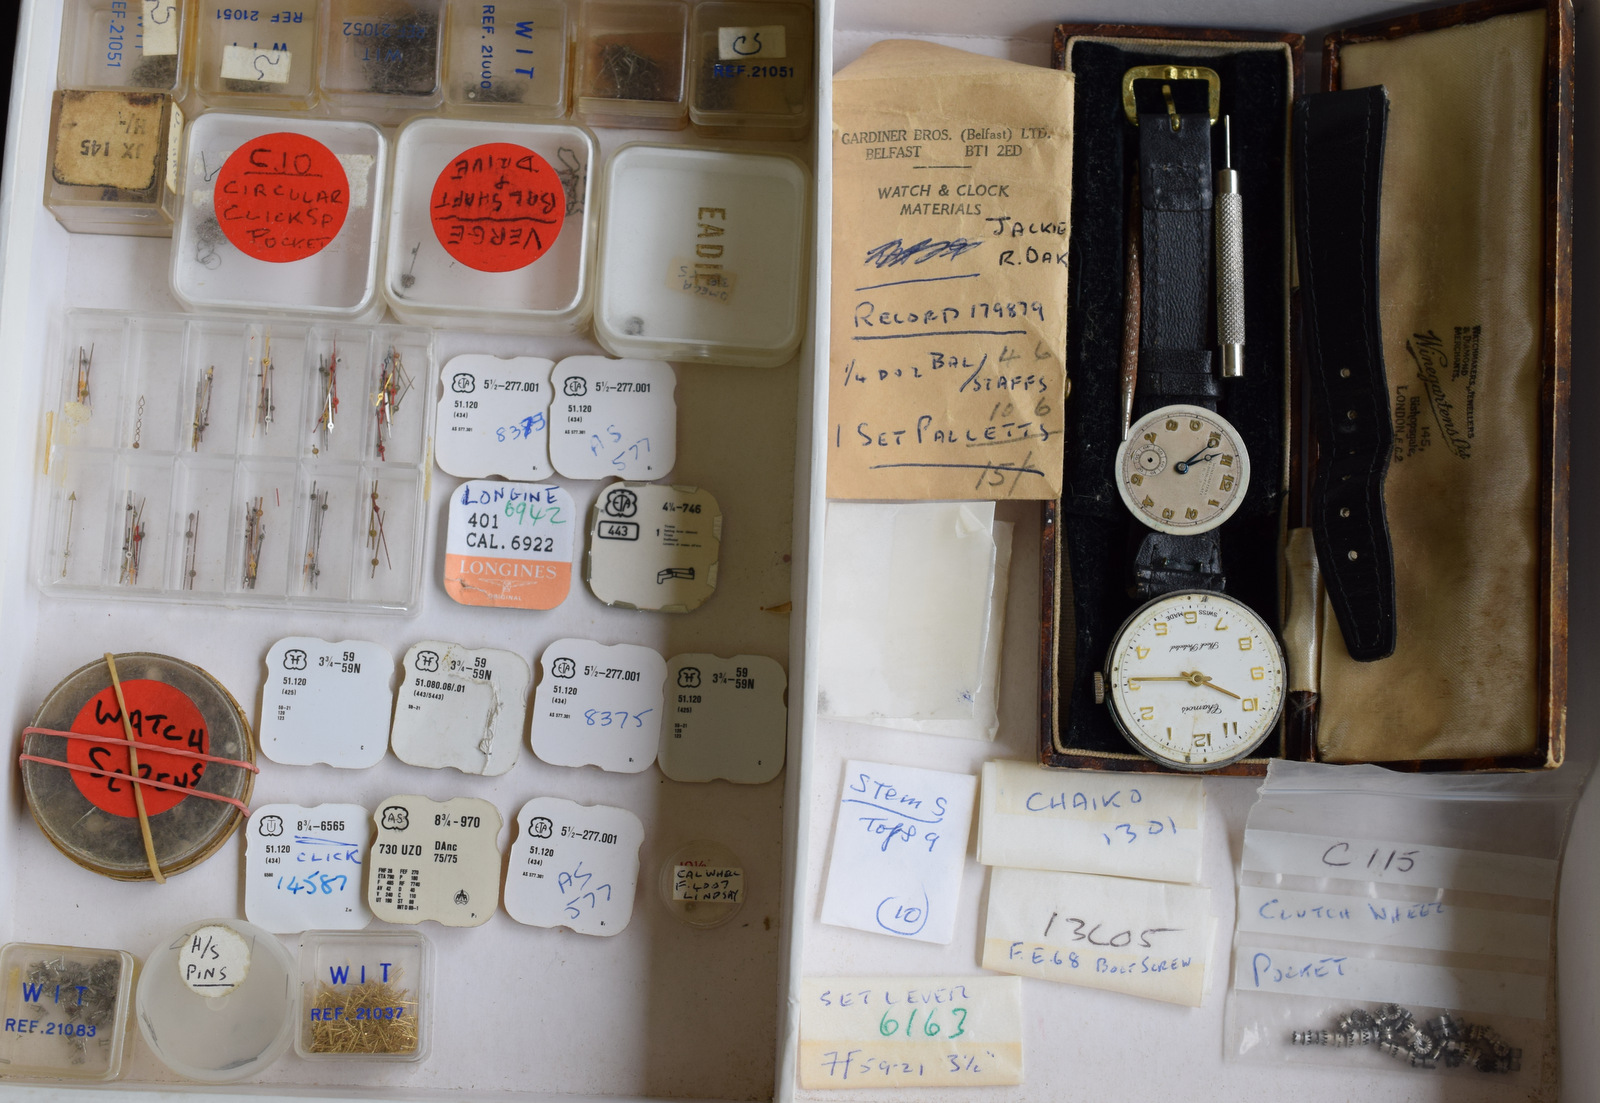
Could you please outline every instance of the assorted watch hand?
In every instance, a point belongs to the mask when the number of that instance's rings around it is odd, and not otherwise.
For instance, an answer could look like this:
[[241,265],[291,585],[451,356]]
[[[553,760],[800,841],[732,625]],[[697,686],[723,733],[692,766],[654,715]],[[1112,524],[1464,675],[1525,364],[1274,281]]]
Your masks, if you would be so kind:
[[[1220,79],[1212,69],[1147,65],[1129,70],[1123,81],[1123,102],[1140,138],[1140,246],[1139,363],[1133,395],[1124,395],[1124,407],[1143,411],[1127,429],[1115,456],[1117,490],[1132,516],[1147,529],[1134,560],[1133,591],[1146,600],[1118,630],[1095,685],[1096,702],[1109,704],[1115,724],[1137,750],[1171,769],[1197,771],[1221,768],[1251,754],[1273,732],[1282,711],[1287,681],[1284,654],[1270,626],[1244,603],[1224,594],[1218,529],[1237,512],[1249,488],[1250,458],[1242,436],[1215,408],[1220,391],[1210,334],[1222,342],[1224,377],[1242,375],[1243,329],[1240,195],[1226,138],[1223,170],[1211,181],[1211,126],[1219,119]],[[1206,112],[1179,112],[1172,84],[1204,81],[1208,94]],[[1163,110],[1138,112],[1136,85],[1160,81]],[[1216,257],[1215,295],[1212,291],[1212,251]]]

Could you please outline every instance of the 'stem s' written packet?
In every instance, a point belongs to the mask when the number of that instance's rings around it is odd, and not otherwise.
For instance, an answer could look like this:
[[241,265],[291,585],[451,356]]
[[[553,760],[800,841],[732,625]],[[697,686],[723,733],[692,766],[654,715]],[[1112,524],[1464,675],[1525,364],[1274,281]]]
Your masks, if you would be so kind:
[[923,42],[889,41],[876,44],[834,77],[833,266],[828,496],[847,499],[1041,499],[1059,497],[1062,485],[1068,240],[1072,141],[1072,82],[1066,73],[980,56]]

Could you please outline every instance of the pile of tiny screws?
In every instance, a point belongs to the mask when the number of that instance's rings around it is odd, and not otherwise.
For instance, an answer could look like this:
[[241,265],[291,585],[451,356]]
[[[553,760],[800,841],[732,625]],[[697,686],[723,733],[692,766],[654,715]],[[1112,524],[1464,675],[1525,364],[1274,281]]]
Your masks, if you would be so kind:
[[[96,1028],[96,1042],[102,1045],[109,1044],[109,1034],[101,1036],[100,1031],[111,1026],[115,1020],[121,965],[117,957],[109,956],[89,964],[59,958],[32,963],[28,968],[26,980],[56,994],[57,1010],[63,1010],[68,1021]],[[60,1035],[74,1051],[71,1064],[84,1064],[86,1045],[91,1039],[62,1031]],[[31,1004],[29,1010],[42,1019],[50,1014],[50,1009],[41,1004]]]
[[437,86],[439,31],[437,14],[429,7],[398,4],[378,16],[378,22],[384,29],[384,36],[377,45],[359,47],[366,78],[366,92],[410,96],[431,94]]
[[1508,1073],[1520,1071],[1522,1050],[1509,1045],[1490,1028],[1444,1014],[1419,1024],[1409,1010],[1391,1002],[1380,1006],[1375,1013],[1356,1008],[1340,1016],[1335,1030],[1293,1031],[1293,1045],[1347,1047],[1374,1045],[1382,1052],[1415,1068],[1435,1069],[1441,1061],[1448,1068],[1467,1066],[1486,1073]]
[[177,73],[177,56],[173,54],[144,57],[129,73],[128,83],[133,87],[163,89],[170,88],[176,83]]
[[628,100],[662,100],[670,98],[663,88],[664,72],[659,62],[635,49],[625,42],[613,41],[600,47],[596,77],[593,87],[593,94],[598,97]]
[[311,1007],[322,1014],[311,1020],[310,1052],[348,1054],[399,1054],[415,1052],[418,1042],[417,1003],[409,990],[385,982],[371,981],[337,988],[324,982],[320,985]]

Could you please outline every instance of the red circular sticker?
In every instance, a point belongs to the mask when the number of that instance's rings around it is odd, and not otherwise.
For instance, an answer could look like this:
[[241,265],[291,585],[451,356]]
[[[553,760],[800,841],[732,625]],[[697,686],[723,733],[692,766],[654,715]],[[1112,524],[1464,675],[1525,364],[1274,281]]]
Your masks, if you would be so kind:
[[536,152],[511,143],[488,143],[466,150],[448,164],[436,179],[430,203],[430,215],[436,238],[453,259],[475,270],[504,273],[520,269],[539,259],[553,244],[563,228],[566,211],[566,194],[557,172]]
[[342,228],[349,210],[348,178],[337,157],[323,144],[301,134],[280,132],[261,136],[237,148],[217,174],[212,201],[223,234],[238,250],[255,259],[277,263],[297,261],[314,255],[330,244]]
[[[209,754],[209,735],[198,708],[184,693],[165,683],[142,679],[121,682],[135,739],[139,746],[139,776],[183,788],[194,788],[203,775],[208,764],[200,760],[160,753],[146,748],[169,746]],[[138,814],[128,776],[129,754],[123,746],[68,739],[66,761],[121,776],[104,776],[74,771],[70,774],[83,796],[105,812],[133,818]],[[70,731],[126,739],[113,687],[107,686],[85,704],[70,725]],[[185,798],[185,793],[144,785],[144,801],[147,814],[153,816],[172,808]]]

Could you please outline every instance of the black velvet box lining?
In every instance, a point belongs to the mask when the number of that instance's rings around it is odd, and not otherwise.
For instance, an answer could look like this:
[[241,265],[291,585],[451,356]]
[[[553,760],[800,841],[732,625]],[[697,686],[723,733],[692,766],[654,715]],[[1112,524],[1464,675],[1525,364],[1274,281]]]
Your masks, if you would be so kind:
[[[1233,166],[1239,173],[1243,200],[1246,321],[1245,372],[1241,379],[1223,381],[1219,410],[1241,433],[1251,458],[1251,483],[1241,509],[1221,530],[1226,593],[1249,604],[1271,624],[1278,624],[1280,506],[1283,493],[1287,322],[1286,161],[1291,70],[1286,50],[1195,44],[1196,50],[1139,48],[1144,43],[1077,40],[1069,45],[1066,60],[1076,80],[1067,365],[1072,388],[1066,411],[1065,479],[1059,519],[1070,571],[1073,639],[1058,631],[1059,673],[1071,675],[1070,692],[1060,695],[1060,748],[1076,753],[1129,753],[1133,750],[1092,696],[1092,673],[1101,668],[1115,632],[1140,603],[1131,594],[1132,559],[1145,528],[1129,516],[1114,483],[1114,457],[1121,438],[1120,371],[1124,310],[1125,221],[1130,185],[1138,165],[1138,133],[1123,112],[1121,78],[1130,67],[1152,64],[1203,65],[1221,77],[1221,112],[1230,116]],[[1213,168],[1222,166],[1221,125],[1213,128]]]

